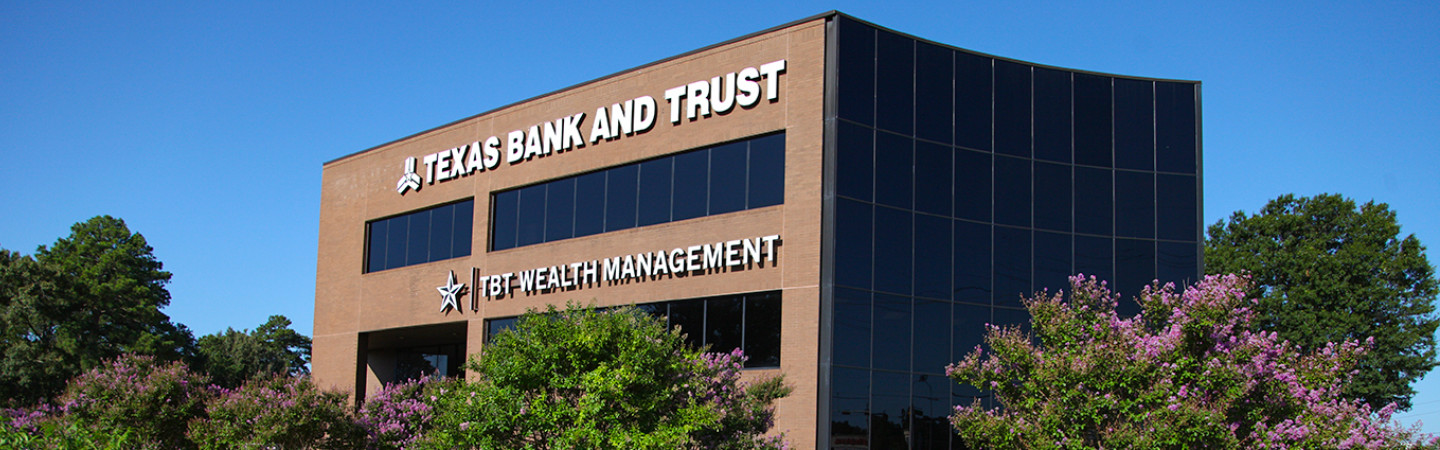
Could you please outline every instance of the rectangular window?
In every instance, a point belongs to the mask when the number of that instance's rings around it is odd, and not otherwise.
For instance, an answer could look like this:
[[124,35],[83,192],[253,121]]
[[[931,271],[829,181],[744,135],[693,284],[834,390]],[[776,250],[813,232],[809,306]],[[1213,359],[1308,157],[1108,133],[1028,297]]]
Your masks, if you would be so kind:
[[491,229],[491,250],[500,250],[649,225],[665,223],[781,204],[784,199],[785,134],[781,132],[735,142],[690,151],[523,187],[493,194],[494,219]]
[[[709,352],[727,353],[740,348],[748,358],[743,367],[775,368],[780,366],[781,326],[781,295],[779,291],[763,292],[661,302],[636,305],[637,309],[666,321],[667,328],[679,327],[688,344],[696,347],[709,346]],[[517,317],[486,319],[486,342],[502,332],[513,330],[517,325]]]
[[462,201],[438,206],[387,218],[374,220],[366,223],[365,268],[366,273],[470,255],[473,217],[473,198]]

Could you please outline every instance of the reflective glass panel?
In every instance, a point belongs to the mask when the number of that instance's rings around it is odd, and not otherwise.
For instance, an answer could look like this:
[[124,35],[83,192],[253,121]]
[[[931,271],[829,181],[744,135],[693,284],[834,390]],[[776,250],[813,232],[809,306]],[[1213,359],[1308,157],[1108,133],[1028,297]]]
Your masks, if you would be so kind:
[[1031,156],[1031,66],[1012,62],[996,60],[994,65],[995,93],[994,105],[995,117],[995,130],[994,143],[996,152],[1012,155],[1027,157]]
[[668,157],[645,162],[640,164],[637,226],[643,226],[667,222],[672,220],[671,200],[672,184],[673,158]]
[[535,244],[543,241],[544,233],[547,186],[543,184],[519,189],[519,198],[516,245],[521,246]]
[[1154,238],[1155,210],[1154,198],[1155,192],[1154,175],[1149,172],[1116,171],[1115,177],[1116,189],[1116,235],[1126,237]]
[[991,304],[992,280],[992,248],[991,225],[958,220],[954,224],[954,246],[955,252],[954,261],[954,300],[987,305]]
[[1197,219],[1201,214],[1198,210],[1197,185],[1196,177],[1184,175],[1157,174],[1156,179],[1157,207],[1158,205],[1157,222],[1158,238],[1164,239],[1194,241],[1201,239],[1198,234],[1199,226]]
[[997,157],[995,161],[995,223],[1019,226],[1031,226],[1031,161],[1027,159],[1003,157]]
[[994,279],[995,286],[994,295],[994,304],[998,306],[1021,307],[1020,297],[1032,294],[1031,279],[1031,230],[996,226],[994,230],[995,240],[994,268],[995,272]]
[[1068,232],[1071,228],[1071,202],[1072,198],[1071,185],[1071,166],[1036,161],[1034,165],[1034,225],[1038,228]]
[[915,127],[915,135],[919,138],[948,144],[952,141],[953,93],[952,50],[929,43],[917,42],[916,46]]
[[900,210],[884,207],[875,207],[875,215],[874,288],[879,291],[883,291],[909,295],[912,288],[913,243],[912,238],[913,228],[913,213],[905,210]]
[[951,234],[951,219],[923,214],[915,214],[915,239],[914,285],[915,295],[925,297],[950,300],[951,284],[951,259],[952,255]]
[[785,169],[785,134],[779,133],[753,139],[749,141],[750,150],[748,207],[753,208],[782,204],[784,200]]
[[917,140],[915,148],[915,209],[922,212],[950,216],[953,202],[952,191],[952,179],[955,172],[952,167],[952,158],[954,151],[949,147]]
[[1113,232],[1113,203],[1112,170],[1083,167],[1074,167],[1074,186],[1075,190],[1074,203],[1074,229],[1076,233],[1084,233],[1110,236]]
[[1074,145],[1075,163],[1103,167],[1112,167],[1112,127],[1111,78],[1095,75],[1076,73],[1074,77],[1074,130],[1075,136]]
[[576,185],[575,178],[566,178],[547,183],[547,195],[545,229],[545,241],[551,241],[573,237],[574,232],[575,191]]
[[1041,68],[1034,68],[1035,109],[1034,116],[1035,135],[1034,150],[1036,158],[1067,163],[1071,161],[1072,124],[1071,119],[1072,108],[1071,99],[1071,75],[1069,71]]
[[600,233],[604,231],[606,188],[606,177],[607,171],[600,171],[580,176],[576,180],[576,190],[574,232],[575,236],[586,236]]
[[622,230],[635,227],[637,212],[637,189],[639,165],[628,165],[609,169],[607,175],[605,230],[610,231]]
[[873,197],[874,145],[874,130],[845,122],[840,122],[837,126],[837,175],[836,188],[839,195],[870,201]]
[[710,152],[711,157],[709,181],[709,214],[720,214],[746,209],[746,189],[748,158],[747,143],[737,142],[713,148]]
[[839,198],[836,202],[836,243],[835,274],[836,284],[871,289],[871,266],[873,261],[872,242],[872,205]]
[[879,132],[876,136],[875,183],[876,203],[908,209],[913,207],[913,194],[914,172],[913,140],[895,134]]
[[1114,111],[1115,115],[1114,134],[1116,155],[1115,160],[1116,167],[1141,170],[1154,170],[1154,144],[1153,83],[1149,81],[1116,78],[1114,82]]
[[674,174],[673,215],[672,220],[678,221],[707,215],[709,177],[709,150],[702,150],[684,153],[674,156]]
[[836,288],[834,293],[835,303],[834,319],[835,323],[833,344],[833,363],[839,365],[870,368],[872,319],[871,292],[842,288]]
[[955,207],[954,211],[955,217],[980,221],[990,221],[992,206],[992,154],[965,150],[956,150],[954,154],[955,158],[955,172],[954,189]]
[[876,124],[878,128],[909,135],[914,134],[914,40],[893,33],[881,31],[877,32],[876,71],[876,80],[884,80],[876,84]]
[[869,125],[874,125],[875,87],[875,29],[848,19],[839,19],[837,23],[837,32],[838,46],[837,57],[839,113],[840,117]]
[[1162,171],[1195,174],[1197,167],[1197,126],[1196,87],[1188,83],[1179,83],[1157,82],[1155,86],[1156,124],[1156,169]]
[[955,140],[957,145],[979,150],[990,150],[991,146],[992,111],[992,59],[963,52],[955,52]]

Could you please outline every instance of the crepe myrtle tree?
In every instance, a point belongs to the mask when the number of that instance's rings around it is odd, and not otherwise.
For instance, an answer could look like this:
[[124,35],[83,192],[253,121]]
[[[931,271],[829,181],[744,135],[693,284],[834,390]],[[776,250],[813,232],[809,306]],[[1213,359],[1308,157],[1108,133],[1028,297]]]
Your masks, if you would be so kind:
[[1414,430],[1401,429],[1391,421],[1395,403],[1376,407],[1342,396],[1356,364],[1374,342],[1349,340],[1329,344],[1306,354],[1274,332],[1253,330],[1255,300],[1246,295],[1251,286],[1245,277],[1210,275],[1178,294],[1172,285],[1146,287],[1138,298],[1143,312],[1128,318],[1115,312],[1118,297],[1094,278],[1072,277],[1070,293],[1040,294],[1024,302],[1033,322],[1029,333],[1018,327],[988,328],[985,343],[946,370],[955,381],[991,391],[998,405],[988,408],[979,403],[957,406],[951,421],[961,438],[975,448],[1407,448],[1436,445],[1433,438],[1423,445]]

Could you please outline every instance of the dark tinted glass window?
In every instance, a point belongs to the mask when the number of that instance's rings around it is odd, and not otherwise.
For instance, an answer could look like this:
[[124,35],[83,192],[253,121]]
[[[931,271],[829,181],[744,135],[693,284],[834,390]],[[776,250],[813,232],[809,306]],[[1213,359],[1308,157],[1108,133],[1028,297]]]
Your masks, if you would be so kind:
[[778,367],[780,363],[782,310],[780,292],[770,292],[768,293],[746,295],[745,304],[745,343],[744,352],[749,358],[744,367]]
[[837,53],[839,116],[865,124],[874,124],[875,86],[875,29],[850,20],[837,20],[838,49]]
[[995,79],[995,152],[1027,157],[1031,155],[1031,73],[1030,66],[1011,62],[997,60],[994,67]]
[[368,229],[367,258],[366,272],[382,270],[386,269],[386,242],[389,220],[380,220],[370,223]]
[[451,232],[454,226],[454,209],[449,207],[432,209],[429,227],[429,257],[425,261],[447,259],[451,257],[452,243],[454,237]]
[[1116,236],[1150,238],[1154,237],[1155,215],[1154,194],[1155,196],[1154,174],[1147,172],[1116,171],[1115,177],[1116,189]]
[[366,230],[364,272],[372,272],[469,255],[473,231],[470,225],[473,219],[473,199],[439,206],[388,218],[371,221],[366,224]]
[[873,187],[872,180],[874,168],[874,130],[841,121],[837,127],[837,194],[867,201],[872,200]]
[[1109,282],[1113,285],[1114,281],[1113,260],[1114,260],[1113,239],[1087,236],[1074,236],[1074,252],[1075,266],[1074,271],[1078,274],[1083,274],[1087,277],[1093,276],[1101,280]]
[[1114,83],[1115,143],[1115,167],[1142,170],[1154,170],[1154,127],[1152,82],[1138,80],[1116,79]]
[[[1152,282],[1155,278],[1156,253],[1155,242],[1150,240],[1126,239],[1116,239],[1116,277],[1114,289],[1127,298],[1138,296],[1142,288]],[[1132,314],[1137,311],[1125,311]]]
[[1032,293],[1031,280],[1031,230],[996,226],[994,230],[994,238],[996,250],[994,256],[994,305],[1021,307],[1020,299],[1022,295],[1027,296]]
[[698,347],[703,344],[705,306],[703,301],[681,301],[669,303],[668,313],[668,328],[679,326],[686,337],[687,342],[692,345]]
[[785,163],[785,134],[779,133],[749,140],[750,153],[749,158],[749,187],[748,208],[754,208],[782,204],[784,199]]
[[912,400],[911,437],[912,449],[921,450],[945,450],[950,448],[951,427],[946,414],[954,411],[948,407],[950,386],[955,383],[947,378],[933,372],[929,374],[913,375]]
[[978,347],[984,345],[983,338],[986,330],[985,325],[992,322],[991,317],[991,310],[989,306],[970,305],[961,303],[954,305],[952,324],[953,330],[953,345],[951,361],[958,361],[974,351]]
[[940,299],[950,299],[951,286],[951,219],[923,214],[915,214],[915,238],[914,287],[915,295]]
[[955,140],[957,145],[980,150],[991,150],[992,111],[992,59],[957,51],[955,55]]
[[946,366],[954,361],[949,360],[951,335],[951,303],[947,302],[916,299],[914,303],[914,351],[912,367],[914,371],[936,374],[943,374]]
[[875,369],[896,370],[910,370],[911,349],[912,311],[911,299],[907,297],[876,293],[874,297],[874,332],[873,345],[874,365]]
[[875,169],[876,202],[883,204],[907,209],[912,207],[914,174],[913,140],[902,136],[882,132],[876,134],[876,154]]
[[905,436],[908,429],[908,413],[910,406],[910,375],[902,373],[872,372],[872,383],[871,449],[903,449],[907,447]]
[[954,154],[955,158],[955,186],[954,190],[955,204],[954,213],[956,217],[980,221],[991,221],[992,197],[992,154],[958,149]]
[[673,220],[677,221],[707,215],[709,176],[709,150],[700,150],[681,154],[674,157],[674,173]]
[[1072,198],[1071,185],[1071,166],[1041,162],[1036,162],[1034,166],[1034,215],[1035,227],[1059,231],[1070,231],[1071,225],[1071,202]]
[[546,209],[545,230],[545,241],[550,241],[569,238],[574,236],[575,186],[575,178],[565,178],[548,184]]
[[1084,167],[1074,167],[1074,185],[1075,189],[1074,204],[1075,232],[1111,236],[1113,227],[1113,207],[1112,170]]
[[1031,328],[1030,315],[1025,309],[1019,308],[995,308],[992,313],[993,317],[993,322],[996,326],[1003,327],[1017,327],[1024,332],[1028,333]]
[[870,292],[841,288],[836,288],[834,295],[835,299],[833,352],[834,364],[861,367],[870,367],[871,309],[871,296]]
[[1031,222],[1031,161],[1027,159],[1001,157],[997,157],[995,163],[995,219],[997,223],[1020,226],[1029,226]]
[[433,210],[427,210],[408,215],[409,225],[407,240],[406,266],[431,261],[429,253],[430,221]]
[[586,236],[600,233],[604,231],[606,188],[606,177],[607,171],[600,171],[580,176],[576,180],[576,190],[574,232],[575,236]]
[[838,199],[836,203],[836,242],[835,275],[837,284],[867,289],[871,289],[871,265],[873,260],[872,245],[872,205],[844,199]]
[[830,422],[830,440],[838,445],[855,444],[868,445],[870,403],[869,399],[870,381],[870,370],[860,369],[836,368],[832,370]]
[[1035,109],[1034,116],[1034,153],[1036,158],[1054,161],[1071,162],[1071,115],[1072,111],[1071,96],[1071,72],[1050,69],[1036,68],[1034,72]]
[[926,43],[917,43],[916,48],[915,93],[916,109],[916,124],[915,135],[920,138],[949,144],[952,138],[953,92],[952,51],[943,47]]
[[638,207],[638,227],[672,221],[671,210],[671,198],[673,162],[673,158],[663,158],[640,163]]
[[1074,145],[1075,163],[1103,167],[1112,167],[1112,123],[1111,82],[1109,77],[1076,73],[1074,77],[1075,138]]
[[1174,282],[1178,288],[1198,281],[1199,271],[1199,245],[1195,243],[1185,243],[1157,242],[1157,272],[1156,277],[1162,282]]
[[716,147],[710,150],[709,207],[709,214],[720,214],[746,209],[747,156],[747,142],[737,142]]
[[1187,173],[1196,173],[1196,142],[1197,138],[1196,109],[1196,95],[1195,86],[1187,83],[1173,83],[1157,82],[1155,86],[1156,122],[1156,169],[1160,171]]
[[1183,240],[1199,240],[1197,218],[1201,214],[1198,210],[1197,185],[1195,176],[1181,175],[1157,174],[1156,179],[1157,202],[1159,210],[1157,219],[1158,237],[1162,239]]
[[952,159],[954,151],[949,147],[918,140],[915,145],[915,209],[922,212],[950,216],[953,200],[951,193],[953,176]]
[[992,242],[990,225],[957,220],[954,224],[954,246],[955,252],[954,261],[954,300],[987,305],[991,303]]
[[386,241],[386,262],[385,269],[391,268],[402,267],[408,265],[407,258],[408,231],[410,219],[408,215],[404,216],[399,216],[388,219],[389,225],[386,230],[387,234]]
[[1068,234],[1035,231],[1034,236],[1034,291],[1047,290],[1051,293],[1069,289],[1068,277],[1072,275],[1072,236]]
[[608,169],[607,179],[605,226],[605,231],[614,231],[632,228],[636,225],[637,205],[638,165],[629,165]]
[[890,32],[877,32],[876,79],[884,81],[876,84],[876,126],[880,128],[909,135],[913,133],[914,90],[913,86],[914,66],[914,40]]
[[876,207],[875,212],[875,250],[874,285],[876,290],[910,295],[911,289],[913,244],[912,240],[913,212],[883,207]]
[[709,351],[728,353],[737,348],[743,349],[744,343],[745,320],[744,313],[745,303],[743,298],[734,296],[727,296],[706,300],[706,314],[705,343],[710,346]]
[[454,209],[453,220],[451,257],[467,256],[471,254],[473,233],[474,200],[468,200],[451,205]]
[[547,186],[542,184],[519,189],[517,233],[516,245],[521,246],[535,244],[543,241],[544,235]]

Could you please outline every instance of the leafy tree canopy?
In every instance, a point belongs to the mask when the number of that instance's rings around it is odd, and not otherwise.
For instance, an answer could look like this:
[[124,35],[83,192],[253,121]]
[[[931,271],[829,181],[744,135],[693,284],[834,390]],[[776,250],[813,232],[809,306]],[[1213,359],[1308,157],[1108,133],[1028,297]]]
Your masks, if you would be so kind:
[[180,360],[194,355],[194,341],[189,329],[173,323],[160,309],[168,305],[171,297],[165,287],[171,276],[157,259],[142,234],[131,232],[122,220],[108,216],[99,216],[72,226],[71,234],[48,247],[42,245],[32,257],[0,249],[0,316],[5,319],[0,331],[0,392],[9,403],[28,403],[57,394],[67,379],[127,352],[152,355],[167,361]]
[[1356,379],[1347,386],[1346,395],[1379,406],[1393,401],[1406,410],[1415,391],[1410,385],[1437,365],[1434,336],[1439,320],[1434,313],[1437,287],[1434,269],[1424,254],[1424,246],[1412,235],[1401,236],[1395,213],[1382,203],[1367,202],[1361,206],[1341,195],[1324,194],[1311,198],[1284,195],[1273,200],[1254,216],[1239,212],[1209,227],[1206,248],[1207,273],[1247,273],[1254,281],[1247,294],[1259,300],[1255,329],[1270,331],[1308,351],[1318,350],[1328,342],[1374,338],[1373,348],[1358,362]]
[[425,446],[436,448],[542,448],[565,449],[617,448],[638,449],[726,449],[777,448],[784,444],[778,437],[763,436],[773,422],[773,401],[790,393],[778,377],[760,380],[748,385],[739,381],[743,354],[706,354],[687,346],[678,330],[666,330],[662,322],[633,308],[600,313],[572,305],[562,313],[551,306],[545,314],[530,313],[521,317],[515,330],[497,335],[467,367],[479,375],[478,381],[463,384],[440,395]]
[[311,352],[311,339],[290,328],[291,321],[283,315],[271,315],[266,323],[253,330],[238,331],[230,328],[223,332],[202,336],[198,342],[198,361],[201,368],[208,373],[215,384],[228,388],[236,388],[253,378],[264,378],[277,375],[303,375],[309,373],[308,365]]
[[1374,411],[1362,401],[1344,399],[1341,395],[1351,369],[1367,345],[1353,340],[1327,345],[1307,355],[1273,333],[1250,330],[1254,302],[1244,295],[1249,287],[1241,276],[1210,276],[1178,295],[1170,285],[1162,289],[1146,288],[1140,297],[1141,314],[1126,319],[1114,311],[1119,298],[1094,279],[1073,278],[1069,299],[1060,294],[1027,299],[1025,304],[1032,318],[1032,335],[1019,327],[989,328],[985,344],[946,370],[956,381],[992,391],[998,406],[987,408],[979,402],[957,408],[951,419],[961,437],[973,448],[1134,448],[1406,448],[1418,445],[1414,431],[1396,428],[1390,420],[1394,404]]

